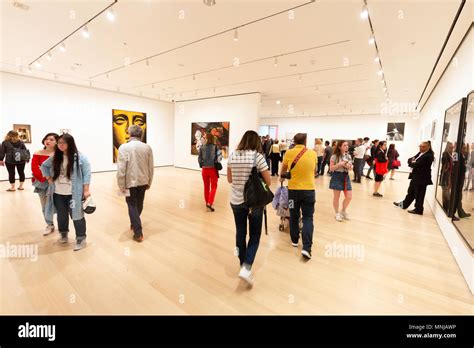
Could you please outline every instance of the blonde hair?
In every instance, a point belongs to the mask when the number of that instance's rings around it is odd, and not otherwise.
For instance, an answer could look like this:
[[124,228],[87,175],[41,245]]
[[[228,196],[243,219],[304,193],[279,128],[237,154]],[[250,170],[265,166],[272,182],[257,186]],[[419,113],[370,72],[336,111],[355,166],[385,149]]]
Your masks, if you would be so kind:
[[5,141],[13,142],[15,143],[19,141],[19,133],[13,130],[11,131],[9,131],[5,137]]
[[321,139],[317,138],[315,140],[315,144],[317,145],[321,145],[322,143]]

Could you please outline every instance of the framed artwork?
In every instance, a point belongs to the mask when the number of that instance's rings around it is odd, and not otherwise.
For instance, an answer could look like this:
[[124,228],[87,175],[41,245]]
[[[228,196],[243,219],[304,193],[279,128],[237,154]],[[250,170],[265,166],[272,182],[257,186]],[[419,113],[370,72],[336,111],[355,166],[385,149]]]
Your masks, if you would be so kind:
[[454,207],[453,210],[453,224],[472,250],[474,250],[474,224],[472,220],[474,212],[474,90],[467,97],[466,107],[464,115],[461,119],[460,135],[459,139],[460,145],[457,150],[459,151],[458,159],[459,165],[459,172],[456,181],[457,183]]
[[119,146],[127,142],[130,138],[127,131],[129,127],[133,125],[137,125],[141,127],[143,131],[142,139],[141,140],[146,143],[147,132],[147,128],[146,113],[142,112],[130,111],[116,109],[112,109],[112,123],[113,145],[113,163],[116,163],[117,161],[118,150]]
[[403,141],[404,139],[405,123],[388,123],[387,126],[386,140],[389,141]]
[[214,141],[217,146],[221,150],[223,158],[228,158],[229,152],[229,142],[230,126],[230,122],[193,122],[191,125],[191,155],[199,155],[199,150],[206,142],[206,134],[209,133],[214,136]]
[[431,134],[431,140],[435,140],[436,138],[436,129],[437,121],[435,120],[432,121]]
[[461,119],[463,116],[463,110],[465,103],[465,99],[462,99],[446,110],[444,120],[444,124],[442,141],[438,156],[439,165],[438,167],[436,191],[436,199],[448,217],[452,217],[455,212],[456,208],[455,196],[457,191],[458,181],[457,179],[459,170],[459,154],[458,150],[459,140],[459,131]]
[[20,140],[24,142],[25,143],[31,143],[32,141],[31,129],[31,125],[21,124],[14,124],[13,126],[13,130],[17,132],[18,132]]

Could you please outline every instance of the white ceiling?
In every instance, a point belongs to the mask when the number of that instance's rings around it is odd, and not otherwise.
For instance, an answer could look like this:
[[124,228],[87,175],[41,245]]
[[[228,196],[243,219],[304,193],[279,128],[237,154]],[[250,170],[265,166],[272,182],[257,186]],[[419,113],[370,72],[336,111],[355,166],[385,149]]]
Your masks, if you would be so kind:
[[[21,1],[31,7],[27,12],[13,6],[13,1],[1,1],[0,70],[81,85],[112,90],[164,100],[174,101],[253,92],[262,93],[261,117],[295,117],[303,115],[362,114],[380,113],[382,103],[386,102],[375,59],[375,46],[368,44],[370,30],[368,21],[360,18],[363,1],[355,0],[334,1],[276,0],[217,0],[216,6],[208,7],[200,0],[176,1],[119,1],[112,7],[117,19],[111,24],[103,13],[87,25],[92,36],[85,40],[78,31],[66,40],[67,51],[63,53],[54,48],[51,62],[42,57],[42,69],[28,73],[27,66],[114,1]],[[461,0],[405,1],[368,0],[368,6],[391,100],[416,105],[459,6]],[[240,27],[238,31],[239,41],[233,41],[235,27]],[[274,66],[274,56],[278,56],[278,66]],[[240,66],[233,66],[237,58]]]

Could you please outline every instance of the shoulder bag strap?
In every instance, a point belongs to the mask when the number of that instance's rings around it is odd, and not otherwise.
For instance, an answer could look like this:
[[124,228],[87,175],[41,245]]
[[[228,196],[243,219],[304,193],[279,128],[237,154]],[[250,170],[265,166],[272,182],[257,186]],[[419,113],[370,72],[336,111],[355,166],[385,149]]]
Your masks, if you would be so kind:
[[294,168],[297,163],[302,156],[307,150],[307,149],[305,146],[296,157],[292,163],[290,167],[290,171]]

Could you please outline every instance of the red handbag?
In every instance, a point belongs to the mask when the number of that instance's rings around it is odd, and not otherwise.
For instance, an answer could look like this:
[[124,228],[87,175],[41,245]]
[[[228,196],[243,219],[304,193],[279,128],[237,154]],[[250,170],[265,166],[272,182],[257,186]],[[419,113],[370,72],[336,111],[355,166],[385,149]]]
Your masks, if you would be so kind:
[[401,162],[398,160],[394,160],[392,164],[392,167],[399,167],[401,166]]
[[384,176],[382,175],[386,175],[384,174],[388,173],[388,161],[384,162],[378,162],[376,159],[375,161],[375,170],[376,174]]

